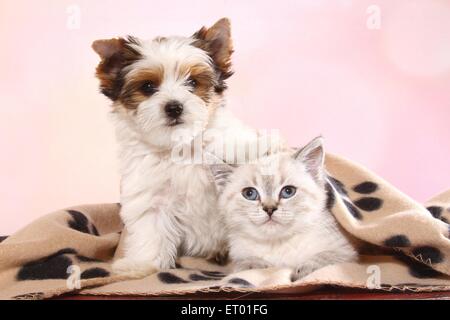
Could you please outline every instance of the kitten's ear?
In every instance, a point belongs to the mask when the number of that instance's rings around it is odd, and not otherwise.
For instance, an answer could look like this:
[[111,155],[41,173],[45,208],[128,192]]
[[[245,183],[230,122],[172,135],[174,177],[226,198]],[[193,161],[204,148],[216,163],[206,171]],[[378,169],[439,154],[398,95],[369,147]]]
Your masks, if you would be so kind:
[[204,161],[208,166],[215,183],[216,187],[218,191],[222,191],[228,181],[229,176],[232,174],[235,168],[232,166],[226,163],[222,160],[218,158],[214,155],[210,153],[204,153]]
[[233,50],[231,35],[231,27],[229,19],[223,18],[216,22],[213,26],[209,28],[203,27],[193,35],[193,38],[197,40],[194,44],[209,53],[209,54],[220,71],[222,80],[226,79],[232,75],[231,66],[231,57]]
[[323,145],[323,138],[320,136],[314,139],[304,147],[298,151],[294,153],[294,157],[297,161],[301,161],[305,166],[307,170],[317,181],[321,181],[323,178],[323,174],[325,155]]

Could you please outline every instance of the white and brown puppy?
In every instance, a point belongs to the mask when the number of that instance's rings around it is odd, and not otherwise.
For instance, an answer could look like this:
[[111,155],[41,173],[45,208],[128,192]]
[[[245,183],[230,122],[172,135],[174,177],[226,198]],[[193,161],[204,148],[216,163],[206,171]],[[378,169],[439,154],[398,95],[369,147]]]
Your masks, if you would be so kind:
[[[177,255],[184,254],[210,257],[225,250],[223,227],[218,214],[215,189],[209,178],[207,168],[201,164],[174,162],[172,154],[173,150],[180,142],[175,138],[182,132],[189,137],[197,136],[206,130],[233,132],[225,136],[233,143],[238,136],[240,142],[255,139],[255,131],[246,127],[228,113],[224,106],[225,80],[232,75],[230,59],[232,47],[229,20],[221,19],[210,28],[203,27],[191,37],[160,37],[147,41],[131,37],[95,41],[92,48],[102,57],[97,72],[102,93],[112,100],[112,114],[120,147],[121,193],[121,216],[127,231],[124,241],[124,256],[113,264],[114,273],[132,276],[144,276],[157,270],[174,267]],[[216,142],[211,137],[203,142],[205,149]],[[227,145],[228,141],[220,141]]]

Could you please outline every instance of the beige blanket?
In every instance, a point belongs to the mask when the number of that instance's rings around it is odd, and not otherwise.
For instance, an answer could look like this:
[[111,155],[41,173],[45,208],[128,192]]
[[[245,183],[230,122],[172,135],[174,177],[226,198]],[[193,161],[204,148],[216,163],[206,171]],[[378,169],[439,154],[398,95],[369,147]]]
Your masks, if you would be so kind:
[[450,290],[450,191],[437,196],[424,205],[418,203],[363,167],[335,155],[327,155],[326,166],[333,182],[328,187],[328,206],[346,232],[363,241],[359,262],[326,266],[295,282],[291,282],[290,269],[249,270],[237,273],[229,273],[229,267],[216,265],[200,258],[180,257],[176,269],[162,271],[142,279],[130,280],[111,275],[111,263],[120,240],[123,227],[119,216],[120,204],[84,205],[58,211],[43,217],[2,241],[0,245],[0,299],[43,299],[67,293],[97,295],[152,295],[183,294],[196,292],[231,291],[249,292],[264,291],[303,292],[327,283],[347,287],[368,288],[382,290]]

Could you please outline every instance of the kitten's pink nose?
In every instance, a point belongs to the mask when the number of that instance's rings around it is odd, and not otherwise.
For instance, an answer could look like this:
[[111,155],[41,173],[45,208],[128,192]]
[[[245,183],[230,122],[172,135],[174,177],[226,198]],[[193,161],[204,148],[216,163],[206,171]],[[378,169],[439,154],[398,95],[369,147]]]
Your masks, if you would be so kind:
[[269,215],[270,218],[277,209],[277,207],[271,206],[263,206],[263,210]]

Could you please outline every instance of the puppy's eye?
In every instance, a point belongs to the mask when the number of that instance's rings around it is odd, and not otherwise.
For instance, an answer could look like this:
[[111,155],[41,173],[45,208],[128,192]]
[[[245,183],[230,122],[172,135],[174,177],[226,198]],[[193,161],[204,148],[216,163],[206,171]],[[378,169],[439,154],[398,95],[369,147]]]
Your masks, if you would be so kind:
[[242,189],[242,193],[243,197],[247,199],[248,200],[254,201],[259,199],[259,195],[258,191],[254,188],[250,187]]
[[153,94],[157,91],[157,87],[154,83],[150,81],[147,81],[143,83],[140,89],[142,93],[148,96],[152,95]]
[[284,186],[280,192],[280,198],[286,199],[290,198],[295,195],[296,191],[296,188],[293,186]]
[[191,77],[187,79],[185,83],[188,86],[192,88],[196,88],[198,86],[198,82],[194,79]]

